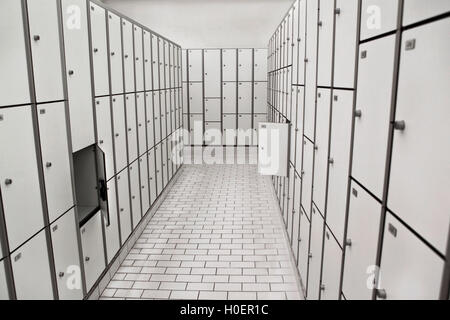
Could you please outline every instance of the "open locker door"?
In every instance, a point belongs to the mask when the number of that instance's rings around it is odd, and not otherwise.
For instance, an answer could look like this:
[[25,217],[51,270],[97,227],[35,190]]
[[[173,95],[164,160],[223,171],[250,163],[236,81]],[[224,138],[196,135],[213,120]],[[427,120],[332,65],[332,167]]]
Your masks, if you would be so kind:
[[99,195],[99,202],[101,211],[104,218],[105,223],[105,227],[110,226],[110,217],[108,203],[108,195],[107,188],[106,173],[105,154],[101,148],[97,146],[96,150],[97,164],[97,188]]
[[260,123],[258,135],[259,136],[258,159],[258,172],[262,175],[270,175],[275,176],[288,177],[290,136],[289,131],[291,123]]

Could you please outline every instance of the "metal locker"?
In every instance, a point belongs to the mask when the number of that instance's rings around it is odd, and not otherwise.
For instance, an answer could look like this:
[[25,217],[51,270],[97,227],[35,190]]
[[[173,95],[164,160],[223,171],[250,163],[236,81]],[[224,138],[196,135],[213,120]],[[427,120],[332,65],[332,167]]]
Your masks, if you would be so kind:
[[170,135],[167,139],[167,164],[168,170],[167,182],[171,182],[170,181],[173,175],[173,169],[172,150],[172,141],[173,137],[171,136]]
[[154,122],[154,114],[153,101],[153,97],[152,93],[147,93],[145,94],[146,104],[146,118],[147,123],[146,127],[147,131],[147,149],[149,149],[153,148],[155,144],[154,129],[155,129]]
[[91,36],[92,59],[94,80],[95,96],[103,96],[109,94],[109,79],[108,60],[107,37],[105,9],[95,4],[90,2]]
[[297,262],[298,260],[299,239],[300,225],[300,217],[301,209],[300,205],[301,187],[301,180],[296,171],[294,174],[294,197],[292,215],[292,222],[291,231],[292,235],[291,244],[294,255]]
[[[163,40],[164,58],[163,66],[164,66],[164,78],[165,89],[169,89],[170,87],[170,79],[169,60],[169,43],[165,40]],[[159,75],[162,76],[162,74]]]
[[105,229],[106,252],[107,256],[107,260],[108,264],[110,263],[120,249],[119,228],[117,204],[116,177],[107,182],[107,199],[108,203],[107,207],[107,211],[102,211]]
[[127,130],[128,156],[129,163],[133,162],[138,156],[138,149],[137,124],[136,107],[135,94],[127,94],[126,97],[126,108]]
[[164,140],[167,136],[168,133],[167,128],[167,120],[168,122],[167,115],[167,97],[166,90],[158,92],[160,93],[160,103],[161,113],[160,118],[161,116],[161,140]]
[[251,114],[252,112],[252,83],[250,82],[239,82],[238,87],[238,113],[241,114]]
[[149,178],[150,198],[150,206],[151,204],[152,206],[155,201],[157,196],[156,181],[156,170],[155,155],[155,151],[156,150],[152,149],[148,152],[148,163],[149,167],[148,172]]
[[0,260],[0,300],[8,300],[9,298],[9,294],[7,284],[6,273],[5,266],[5,262],[4,260]]
[[52,280],[50,270],[46,237],[45,230],[42,230],[22,246],[11,254],[11,262],[14,280],[16,295],[18,300],[49,300],[53,299]]
[[139,223],[142,217],[141,203],[141,199],[140,194],[141,194],[139,166],[139,162],[138,159],[129,166],[130,190],[131,202],[132,216],[132,220],[133,224],[132,229],[133,231]]
[[335,239],[331,231],[327,226],[325,229],[324,243],[323,262],[323,266],[321,288],[321,293],[320,300],[339,300],[340,295],[339,291],[341,272],[342,250],[338,243]]
[[362,0],[361,11],[361,24],[360,39],[365,40],[395,30],[397,26],[397,23],[399,0]]
[[188,100],[188,85],[187,83],[183,83],[182,85],[183,89],[182,91],[183,91],[182,95],[183,109],[182,107],[183,114],[188,114],[188,105],[189,107]]
[[308,300],[319,300],[320,283],[320,279],[322,259],[322,250],[324,231],[324,221],[321,215],[313,205],[312,212],[311,241],[310,248],[308,280],[308,290],[307,292]]
[[152,70],[153,86],[153,90],[158,90],[160,89],[159,76],[159,56],[158,58],[159,52],[159,41],[160,43],[159,37],[156,36],[152,34],[151,36],[152,58]]
[[125,92],[124,91],[123,70],[122,51],[121,26],[121,19],[116,15],[108,11],[109,46],[111,81],[111,90],[112,94],[117,94]]
[[403,22],[403,26],[409,25],[432,17],[447,13],[450,11],[450,3],[445,0],[435,0],[426,2],[418,0],[405,0],[404,3]]
[[187,71],[188,67],[187,62],[187,52],[184,48],[182,51],[182,83],[187,82]]
[[50,225],[53,252],[59,299],[62,300],[80,300],[83,298],[83,294],[81,286],[78,288],[72,288],[70,285],[71,278],[79,269],[75,270],[74,267],[79,268],[80,266],[80,262],[77,232],[77,226],[75,218],[75,209],[72,209]]
[[267,49],[255,49],[254,52],[254,81],[259,82],[263,82],[267,81]]
[[223,82],[222,84],[223,104],[223,113],[226,114],[234,114],[237,112],[237,108],[236,99],[237,89],[236,82]]
[[205,97],[212,97],[216,98],[221,96],[221,59],[220,50],[204,50],[204,79],[205,93]]
[[306,288],[308,279],[308,274],[309,252],[310,226],[310,222],[305,214],[301,208],[300,223],[300,228],[298,244],[298,261],[297,265],[303,286]]
[[231,115],[225,114],[222,116],[223,132],[223,144],[226,145],[230,145],[234,146],[236,143],[236,124],[237,118],[236,120],[236,115]]
[[199,114],[191,114],[190,117],[190,136],[191,134],[190,140],[192,145],[202,145],[203,143],[203,115]]
[[115,147],[116,165],[117,173],[123,169],[127,166],[127,155],[126,132],[125,114],[124,103],[124,96],[120,95],[118,96],[113,96],[112,99],[113,120],[114,124],[114,141]]
[[151,41],[151,34],[147,31],[143,30],[143,43],[144,57],[143,55],[144,61],[143,60],[144,66],[144,71],[145,91],[148,91],[153,90],[153,86],[152,65],[152,55],[151,48],[152,50]]
[[163,178],[162,159],[162,154],[161,147],[162,149],[162,144],[160,144],[155,147],[156,167],[156,175],[157,187],[157,191],[158,197],[162,192],[164,187],[163,186]]
[[129,176],[128,169],[125,169],[117,175],[117,188],[119,211],[120,226],[122,246],[126,241],[131,233],[132,229],[131,222],[131,210],[130,195],[129,182],[128,180]]
[[238,143],[236,144],[243,146],[248,146],[252,144],[252,136],[253,132],[252,127],[252,115],[250,114],[239,114],[238,119]]
[[169,44],[170,50],[170,59],[171,63],[170,66],[171,70],[170,72],[171,76],[171,80],[170,87],[173,88],[178,87],[176,86],[177,78],[177,73],[178,75],[176,64],[176,50],[175,45],[171,44]]
[[237,81],[237,50],[235,49],[223,49],[222,52],[222,81],[229,82],[229,81],[233,82]]
[[154,112],[154,116],[155,136],[155,144],[158,144],[161,140],[161,113],[160,98],[160,93],[159,91],[157,92],[153,92]]
[[136,91],[144,91],[144,69],[143,46],[143,31],[140,27],[134,26],[134,49],[135,71],[135,77]]
[[206,119],[205,126],[205,145],[221,145],[222,143],[221,123],[220,122],[208,122]]
[[[334,29],[334,24],[335,10],[334,6],[335,0],[321,0],[320,3],[318,40],[319,38],[318,49],[317,78],[318,86],[324,86],[329,87],[331,86],[332,68],[333,51]],[[356,42],[356,35],[355,40]]]
[[296,96],[297,101],[296,108],[297,115],[296,116],[297,120],[296,122],[297,126],[296,149],[296,164],[295,166],[300,174],[301,173],[303,154],[303,129],[304,117],[303,119],[304,111],[304,100],[303,102],[304,94],[304,87],[297,87],[296,92],[297,98]]
[[260,123],[264,122],[268,122],[267,115],[268,114],[254,114],[253,117],[253,145],[257,146],[258,144],[258,132]]
[[105,262],[103,242],[102,231],[102,223],[101,221],[102,217],[99,210],[97,213],[93,215],[90,219],[80,230],[83,253],[83,260],[85,272],[87,292],[91,289],[105,268]]
[[203,81],[203,55],[202,50],[188,50],[188,80],[189,82],[196,81]]
[[97,139],[99,148],[103,151],[105,155],[105,159],[106,179],[108,180],[115,175],[114,162],[112,130],[111,105],[109,97],[102,97],[100,98],[96,98],[95,102],[96,110]]
[[[296,1],[293,7],[293,14],[292,12],[293,20],[292,44],[293,48],[292,69],[292,84],[299,84],[299,78],[300,64],[304,64],[304,57],[301,61],[300,58],[299,52],[300,50],[300,45],[303,40],[300,35],[300,24],[305,24],[304,20],[300,20],[300,15],[299,17],[301,3],[305,1]],[[303,74],[301,76],[303,79]],[[304,50],[303,53],[304,55]]]
[[22,5],[21,1],[13,0],[6,0],[1,2],[0,9],[0,29],[8,32],[2,32],[0,36],[0,40],[2,44],[2,48],[9,48],[7,51],[3,49],[2,56],[0,60],[0,70],[2,70],[0,74],[0,106],[23,104],[30,103],[30,93],[29,88],[25,39],[24,26],[22,14]]
[[[2,147],[2,155],[0,158],[0,184],[7,232],[10,250],[12,251],[29,238],[44,226],[37,161],[36,154],[32,120],[32,112],[30,106],[19,107],[0,109],[0,144]],[[26,201],[23,200],[26,195]]]
[[267,113],[267,82],[254,82],[254,113]]
[[288,178],[289,185],[287,201],[288,202],[287,209],[284,216],[284,220],[287,231],[288,238],[291,243],[292,243],[292,225],[293,209],[294,195],[295,189],[294,191],[295,182],[294,178],[295,174],[295,168],[291,165],[293,164],[289,164],[289,180]]
[[331,95],[331,89],[318,89],[317,102],[317,112],[316,135],[316,144],[314,149],[315,153],[314,178],[314,188],[313,201],[321,213],[325,215],[325,205],[328,176],[329,154],[330,115]]
[[[381,280],[377,292],[377,299],[400,300],[435,300],[439,299],[441,284],[445,261],[439,256],[407,228],[389,213],[386,218],[383,246],[380,269]],[[384,297],[378,294],[382,292],[386,295]]]
[[206,98],[205,101],[205,121],[213,122],[215,121],[220,122],[221,114],[221,106],[220,99],[210,99]]
[[291,122],[289,132],[290,130],[289,154],[289,160],[295,167],[296,159],[295,160],[296,153],[296,125],[295,120]]
[[300,1],[298,6],[299,8],[299,33],[297,38],[298,46],[298,79],[297,84],[301,85],[305,85],[305,70],[307,62],[305,62],[306,54],[306,45],[307,41],[306,36],[306,26],[307,18],[306,5],[306,1]]
[[176,96],[176,89],[170,89],[170,129],[171,127],[170,133],[172,133],[175,131],[176,127],[176,116],[178,111],[178,107],[177,107],[175,98]]
[[165,188],[168,182],[168,167],[167,148],[167,140],[163,140],[161,144],[162,162],[162,169],[163,183],[163,187]]
[[253,50],[251,49],[238,49],[238,81],[253,81]]
[[[91,89],[91,74],[89,54],[89,44],[86,1],[82,0],[63,0],[62,5],[63,21],[64,25],[65,53],[67,73],[67,85],[71,126],[71,130],[73,153],[95,143],[94,122]],[[74,23],[74,15],[79,16],[78,23]],[[17,74],[18,70],[13,72]]]
[[139,150],[138,154],[140,156],[146,153],[147,149],[147,143],[146,120],[146,112],[145,97],[144,93],[138,93],[136,94],[137,106],[138,138],[138,142]]
[[203,84],[201,83],[191,83],[193,82],[189,83],[189,110],[191,114],[194,113],[203,113]]
[[[68,210],[74,205],[68,142],[66,120],[65,103],[54,103],[52,104],[44,104],[38,106],[38,117],[44,179],[49,218],[51,222]],[[108,108],[109,106],[109,98],[108,100]]]
[[395,35],[365,43],[360,46],[360,59],[358,75],[358,85],[356,107],[356,114],[354,140],[353,163],[352,176],[380,199],[382,198],[390,117],[392,86],[392,80],[394,69]]
[[190,139],[189,122],[190,124],[189,116],[187,114],[183,114],[183,128],[184,132],[185,132],[189,133],[183,137],[183,139],[186,145],[189,145],[190,143]]
[[122,29],[123,51],[124,74],[125,84],[125,92],[130,93],[135,92],[135,80],[134,63],[133,58],[134,60],[133,35],[133,27],[132,23],[126,20],[122,19]]
[[303,181],[302,186],[302,198],[301,203],[304,210],[308,217],[311,217],[310,211],[311,211],[312,192],[313,174],[314,145],[308,140],[304,138],[304,148],[303,155],[304,157],[303,161],[302,180]]
[[[448,227],[450,223],[450,202],[447,195],[450,188],[450,169],[449,165],[450,156],[449,152],[443,152],[438,156],[429,157],[436,152],[436,146],[446,146],[450,133],[450,128],[446,125],[441,125],[443,120],[449,118],[450,112],[448,106],[450,99],[450,95],[447,84],[450,77],[450,63],[448,59],[450,52],[450,45],[443,39],[447,38],[450,22],[448,18],[406,31],[403,34],[397,102],[396,117],[389,190],[388,207],[398,216],[442,253],[446,252],[448,233]],[[413,171],[415,183],[409,183],[406,177],[410,176]],[[405,128],[397,127],[404,122]]]
[[[27,1],[28,11],[28,19],[30,34],[30,40],[32,55],[34,80],[37,102],[64,100],[64,95],[62,77],[61,54],[61,50],[59,34],[59,15],[57,2],[52,0],[40,1]],[[10,46],[8,50],[12,49]]]
[[357,183],[353,182],[351,186],[350,204],[348,216],[347,237],[345,241],[346,249],[342,290],[348,300],[368,300],[372,298],[372,292],[373,284],[370,280],[370,272],[374,272],[377,250],[380,223],[381,209],[381,205],[363,189]]

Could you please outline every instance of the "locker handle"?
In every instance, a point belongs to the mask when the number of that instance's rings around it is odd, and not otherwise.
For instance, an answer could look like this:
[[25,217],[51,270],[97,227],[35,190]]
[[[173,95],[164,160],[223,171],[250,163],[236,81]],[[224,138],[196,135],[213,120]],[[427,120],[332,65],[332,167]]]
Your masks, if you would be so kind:
[[353,115],[357,118],[361,118],[362,116],[362,111],[360,110],[356,110],[355,113],[355,115]]
[[111,52],[111,56],[114,56],[115,54],[115,52]]
[[40,40],[40,36],[38,35],[36,35],[33,37],[34,41],[39,41]]
[[12,179],[5,179],[5,185],[10,185],[14,182],[13,181]]
[[69,70],[68,74],[71,75],[75,74],[74,73],[74,71],[73,70]]
[[400,131],[404,131],[406,129],[406,125],[405,121],[395,121],[394,124],[394,129]]
[[387,295],[386,290],[382,289],[376,289],[376,296],[380,299],[385,300],[387,299]]
[[46,164],[46,168],[48,168],[52,167],[52,163],[51,162],[47,162]]

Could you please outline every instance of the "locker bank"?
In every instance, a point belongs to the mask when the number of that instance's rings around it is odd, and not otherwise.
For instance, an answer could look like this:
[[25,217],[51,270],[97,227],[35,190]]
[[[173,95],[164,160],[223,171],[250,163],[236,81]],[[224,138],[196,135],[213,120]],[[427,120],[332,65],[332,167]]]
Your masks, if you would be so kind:
[[449,300],[450,277],[450,126],[450,41],[450,0],[233,0],[201,1],[149,0],[1,0],[0,13],[0,300],[165,299],[216,300]]

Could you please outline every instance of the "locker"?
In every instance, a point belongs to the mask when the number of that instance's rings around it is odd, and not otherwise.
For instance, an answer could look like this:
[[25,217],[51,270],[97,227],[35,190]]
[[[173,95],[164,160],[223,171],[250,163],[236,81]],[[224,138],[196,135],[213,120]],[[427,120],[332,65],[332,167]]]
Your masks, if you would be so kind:
[[346,90],[335,90],[333,93],[332,118],[331,141],[329,165],[328,199],[327,214],[327,223],[339,241],[343,238],[344,234],[348,184],[351,143],[353,105],[353,92]]
[[300,224],[300,228],[298,246],[298,264],[297,264],[303,286],[306,288],[308,277],[309,248],[310,228],[310,223],[305,214],[301,209]]
[[153,86],[152,65],[152,55],[151,48],[152,50],[151,41],[151,34],[147,31],[143,31],[143,37],[144,59],[144,73],[145,87],[145,91],[148,91],[153,90]]
[[[86,1],[82,0],[62,0],[63,21],[64,25],[65,53],[67,73],[67,83],[73,152],[75,152],[95,143],[94,122],[91,89],[91,75],[90,70],[89,47]],[[73,23],[73,14],[80,15],[79,28],[74,28]],[[17,75],[20,68],[13,72]]]
[[220,99],[210,99],[206,98],[205,101],[205,121],[212,121],[212,122],[216,121],[220,122],[221,114],[221,106]]
[[161,116],[160,114],[161,120],[161,140],[164,140],[167,136],[168,133],[167,128],[167,120],[168,122],[167,115],[167,95],[165,89],[164,91],[160,91],[160,100]]
[[3,70],[0,74],[0,106],[20,104],[31,103],[30,96],[28,79],[27,62],[22,13],[22,6],[20,1],[12,0],[6,0],[1,3],[0,26],[0,30],[7,30],[7,32],[2,32],[0,36],[0,40],[2,44],[2,48],[8,48],[8,51],[2,52],[2,58],[0,61],[0,70]]
[[183,106],[182,111],[183,109],[183,114],[188,114],[188,105],[189,107],[188,100],[188,85],[187,83],[183,83],[182,85],[183,89],[183,94],[182,99],[183,97]]
[[[395,36],[390,36],[378,40],[366,43],[360,46],[360,56],[356,110],[362,115],[355,120],[353,163],[352,175],[356,180],[367,188],[376,196],[381,199],[383,188],[387,146],[389,129],[392,81],[394,64]],[[362,58],[364,51],[366,56]],[[376,86],[377,90],[373,90]]]
[[147,142],[148,144],[147,149],[149,149],[153,148],[155,143],[154,130],[155,129],[154,122],[154,114],[153,101],[153,97],[152,93],[147,93],[145,94],[146,104],[146,108],[147,130]]
[[37,102],[64,100],[64,95],[62,77],[61,54],[61,50],[59,34],[59,22],[58,18],[59,14],[56,1],[48,0],[39,2],[27,0],[28,12],[28,20],[31,40],[30,40],[33,62],[33,69]]
[[222,84],[223,104],[223,113],[226,114],[235,114],[237,111],[237,106],[236,99],[237,89],[236,82],[223,82]]
[[[332,67],[333,50],[334,28],[334,19],[335,15],[334,0],[320,0],[319,24],[318,39],[319,39],[318,48],[318,62],[317,81],[319,86],[331,87]],[[346,36],[351,38],[351,35]]]
[[170,133],[172,133],[175,131],[176,127],[176,116],[178,109],[177,105],[175,103],[175,96],[176,92],[175,89],[171,89],[170,92]]
[[292,233],[291,245],[295,258],[296,262],[298,262],[299,241],[300,223],[300,217],[301,209],[300,205],[301,185],[301,180],[296,171],[294,177],[294,196],[292,216],[292,227],[291,225]]
[[0,260],[0,300],[7,300],[9,299],[8,286],[7,288],[6,275],[5,264],[4,260]]
[[161,139],[161,115],[160,96],[160,92],[155,92],[153,93],[154,111],[154,117],[155,137],[155,144],[159,143]]
[[254,82],[254,113],[267,113],[267,82]]
[[127,166],[127,155],[126,132],[125,116],[124,101],[124,96],[120,95],[121,96],[114,96],[112,99],[114,126],[114,139],[115,147],[116,165],[117,173],[123,169]]
[[159,78],[159,56],[158,58],[159,52],[159,38],[156,36],[152,34],[151,36],[152,46],[152,68],[153,86],[153,90],[158,90],[160,89]]
[[289,186],[287,202],[288,202],[286,213],[284,219],[285,217],[285,223],[287,230],[288,238],[291,243],[292,241],[292,221],[294,206],[293,208],[294,196],[294,191],[295,182],[294,178],[295,174],[294,171],[295,169],[290,163],[289,168],[289,178],[288,180]]
[[156,172],[155,155],[155,151],[156,150],[152,149],[148,152],[148,159],[149,167],[148,171],[149,177],[150,199],[150,203],[152,206],[155,201],[157,196],[156,181]]
[[193,82],[189,83],[189,108],[190,113],[203,113],[203,84],[201,83],[191,83]]
[[126,169],[117,175],[117,191],[118,197],[119,213],[121,237],[122,245],[125,243],[131,233],[132,229],[131,220],[131,212],[130,193],[128,177],[129,176],[128,169]]
[[296,162],[295,156],[296,158],[296,126],[295,122],[292,122],[290,125],[290,130],[289,128],[290,134],[289,151],[290,155],[289,156],[289,160],[294,166]]
[[108,264],[110,263],[120,249],[119,228],[118,214],[117,205],[117,200],[116,179],[114,178],[107,182],[107,200],[108,202],[107,211],[102,212],[104,220],[105,230],[106,251]]
[[267,81],[267,50],[265,49],[255,49],[254,52],[254,60],[255,58],[254,67],[254,81],[262,82]]
[[303,133],[303,129],[304,117],[303,119],[304,111],[304,103],[303,99],[304,95],[304,87],[297,87],[297,129],[298,129],[296,137],[296,167],[298,172],[300,173],[302,168],[303,152],[303,139],[304,141]]
[[[29,238],[44,226],[43,215],[41,203],[39,179],[32,121],[31,106],[0,109],[0,144],[2,147],[2,155],[0,158],[0,172],[1,190],[5,220],[10,250],[12,251]],[[23,201],[24,195],[26,195],[27,201]],[[26,225],[22,221],[27,221]]]
[[134,49],[135,71],[135,77],[136,91],[144,91],[144,69],[143,46],[143,31],[140,27],[134,26],[134,34],[133,32],[134,40]]
[[182,82],[187,82],[187,71],[188,67],[187,62],[187,51],[183,49],[182,52]]
[[306,44],[308,40],[306,38],[306,24],[307,20],[306,18],[307,14],[306,9],[306,1],[300,1],[298,6],[299,8],[299,32],[297,40],[298,44],[298,71],[297,69],[298,75],[298,84],[303,85],[305,84],[305,72],[306,64],[305,60],[306,56]]
[[159,145],[155,147],[156,167],[156,174],[157,188],[157,192],[158,196],[162,193],[163,189],[163,180],[162,161],[162,157],[161,144],[159,144]]
[[74,274],[73,266],[80,267],[80,260],[75,215],[75,209],[72,209],[52,224],[50,226],[52,243],[54,258],[57,283],[58,289],[59,299],[64,300],[81,300],[83,297],[83,293],[81,288],[69,288],[70,279]]
[[345,88],[354,88],[355,68],[355,60],[358,26],[357,28],[358,14],[358,0],[354,0],[350,1],[346,0],[336,0],[336,10],[340,10],[340,13],[336,15],[335,57],[334,82],[334,87]]
[[316,135],[314,177],[314,188],[313,201],[321,213],[325,215],[325,205],[327,186],[328,175],[329,153],[330,116],[331,94],[331,89],[318,89],[317,102],[317,114]]
[[223,49],[222,52],[222,81],[237,81],[237,50],[235,49]]
[[203,115],[195,114],[196,115],[192,114],[190,116],[190,133],[191,135],[190,140],[192,145],[202,145],[203,143]]
[[236,124],[237,118],[236,120],[236,115],[231,115],[225,114],[222,116],[223,132],[223,144],[226,145],[233,145],[233,147],[236,143]]
[[361,30],[360,39],[364,40],[395,30],[397,26],[398,8],[398,0],[362,0],[361,17]]
[[121,19],[116,15],[108,11],[109,35],[109,42],[111,82],[111,90],[112,94],[118,94],[124,92],[123,72],[122,50],[121,27]]
[[347,244],[343,278],[343,292],[348,300],[367,300],[372,298],[372,284],[368,287],[369,274],[371,267],[375,266],[376,258],[380,221],[381,209],[381,205],[357,184],[354,181],[351,186],[351,191],[346,244]]
[[36,235],[16,251],[11,254],[11,261],[17,300],[34,300],[38,299],[43,300],[50,300],[54,298],[52,288],[52,283],[49,262],[45,232],[45,230],[43,230]]
[[80,230],[83,253],[83,258],[86,281],[86,288],[88,292],[91,289],[101,274],[105,267],[105,261],[103,244],[102,229],[101,215],[99,210]]
[[320,282],[320,278],[322,258],[322,249],[324,230],[324,223],[323,218],[319,212],[313,206],[312,213],[311,242],[310,249],[309,271],[308,274],[308,290],[307,292],[308,300],[319,300]]
[[146,120],[146,114],[145,95],[142,93],[138,94],[136,94],[137,106],[137,114],[138,130],[139,156],[144,154],[147,150],[147,143]]
[[286,44],[286,65],[291,67],[292,63],[292,54],[293,50],[292,46],[293,24],[293,8],[290,8],[287,19],[288,19],[287,24]]
[[238,87],[238,113],[241,114],[251,114],[252,112],[252,83],[250,82],[239,82]]
[[254,114],[253,117],[253,145],[257,146],[258,144],[258,135],[259,127],[260,123],[264,122],[268,122],[267,115],[268,114]]
[[162,175],[163,187],[164,189],[167,185],[168,181],[168,168],[167,149],[167,140],[163,140],[161,144],[162,162]]
[[220,97],[221,95],[220,86],[221,88],[221,59],[220,50],[204,50],[204,77],[205,93],[205,97]]
[[134,63],[133,32],[133,27],[131,22],[122,19],[122,29],[123,51],[124,74],[125,84],[125,92],[130,93],[135,92],[135,80]]
[[128,159],[130,163],[137,159],[138,155],[137,127],[136,122],[137,124],[136,107],[135,94],[127,94],[126,97],[126,112],[127,130],[128,136],[127,134],[128,152]]
[[203,55],[202,50],[188,50],[188,81],[192,82],[193,81],[203,81]]
[[387,299],[392,300],[435,300],[439,299],[442,276],[445,262],[424,243],[390,214],[388,214],[386,219],[384,235],[383,248],[380,270],[381,276],[380,288],[386,292]]
[[221,125],[220,121],[218,122],[205,122],[205,144],[208,145],[221,145],[222,143]]
[[108,58],[108,54],[106,32],[107,34],[106,25],[106,13],[104,9],[94,3],[90,3],[91,35],[91,39],[92,57],[94,80],[95,96],[101,96],[109,94],[109,81]]
[[338,243],[335,239],[330,229],[326,226],[325,233],[324,241],[323,264],[321,293],[320,300],[339,300],[339,286],[340,284],[341,270],[342,250]]
[[131,203],[132,215],[132,223],[133,221],[132,231],[136,228],[140,221],[142,216],[141,203],[141,199],[140,195],[141,191],[140,188],[140,183],[139,162],[135,161],[134,163],[130,164],[129,168],[130,188]]
[[173,168],[172,149],[172,141],[173,137],[171,136],[169,136],[167,140],[167,161],[168,173],[167,182],[171,182],[170,181],[173,175]]
[[238,81],[253,81],[253,50],[251,49],[238,49]]
[[99,148],[104,152],[105,156],[106,178],[108,181],[115,173],[114,166],[114,162],[112,130],[111,108],[110,99],[109,97],[104,97],[100,98],[97,98],[95,102],[96,108],[97,132],[97,139]]
[[243,114],[239,114],[238,119],[238,145],[245,146],[251,145],[252,143],[252,115]]
[[404,26],[443,14],[450,12],[450,3],[445,0],[437,0],[425,2],[418,0],[404,0],[403,24]]
[[304,144],[304,155],[302,177],[302,198],[301,203],[304,210],[308,217],[311,217],[310,211],[311,211],[312,192],[313,172],[314,145],[310,141],[305,139]]
[[163,61],[164,69],[164,78],[165,88],[168,89],[170,88],[170,80],[169,61],[169,45],[167,41],[165,40],[163,41],[164,55],[164,63]]
[[175,88],[176,86],[176,81],[177,69],[175,65],[175,58],[176,50],[175,45],[169,44],[170,50],[170,69],[171,79],[170,88]]
[[[396,117],[396,121],[404,121],[407,128],[403,131],[395,130],[394,139],[388,206],[405,222],[428,241],[442,253],[446,252],[448,233],[448,226],[450,222],[450,203],[447,194],[450,189],[450,171],[449,162],[450,156],[448,152],[441,153],[440,156],[429,156],[436,153],[436,146],[445,146],[448,142],[450,130],[447,125],[430,125],[440,123],[441,119],[448,119],[450,115],[448,104],[450,97],[447,84],[450,76],[448,56],[450,52],[450,46],[444,40],[447,36],[450,25],[450,20],[446,19],[405,31],[403,35]],[[407,45],[413,38],[416,42],[416,47],[412,50],[407,50]],[[413,171],[415,183],[409,183],[406,177],[410,176]]]
[[74,204],[71,176],[71,171],[67,138],[67,132],[65,108],[65,103],[55,103],[39,105],[38,110],[38,117],[42,157],[42,161],[48,210],[50,222],[54,221],[56,218],[71,208]]

